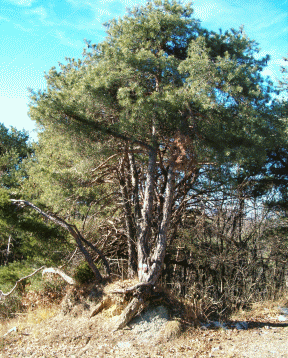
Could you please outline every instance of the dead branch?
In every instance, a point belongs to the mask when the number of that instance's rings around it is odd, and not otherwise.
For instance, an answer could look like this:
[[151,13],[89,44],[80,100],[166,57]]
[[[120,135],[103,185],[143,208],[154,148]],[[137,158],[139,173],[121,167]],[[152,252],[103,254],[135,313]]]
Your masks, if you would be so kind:
[[114,154],[107,159],[95,168],[91,170],[92,173],[98,170],[104,166],[112,159],[119,154],[117,153],[115,154]]
[[63,268],[63,267],[68,265],[72,260],[76,254],[78,250],[78,248],[76,248],[71,256],[67,262],[61,266],[60,265],[60,269]]
[[50,268],[45,268],[42,273],[42,278],[45,274],[50,273],[52,273],[57,274],[62,277],[63,280],[67,282],[67,283],[71,285],[75,285],[76,284],[75,280],[71,277],[67,275],[61,270],[57,268],[52,268],[52,267]]
[[13,293],[17,286],[20,282],[25,280],[26,279],[31,277],[41,270],[45,268],[45,266],[43,266],[39,268],[35,271],[29,275],[21,278],[17,281],[16,282],[13,288],[12,289],[12,290],[5,294],[1,289],[0,291],[0,300],[1,300],[3,296],[4,298],[8,296]]
[[111,272],[109,264],[106,258],[101,251],[101,250],[98,249],[92,244],[83,237],[80,234],[80,239],[87,245],[97,253],[99,258],[101,258],[106,269],[107,274],[110,275]]
[[[102,276],[96,266],[95,266],[93,261],[89,253],[85,248],[82,243],[83,240],[85,243],[85,240],[81,235],[76,227],[67,223],[67,222],[60,218],[54,215],[49,214],[45,212],[39,208],[29,201],[21,200],[10,199],[10,201],[16,205],[21,206],[29,206],[31,207],[38,212],[43,216],[48,219],[64,228],[69,231],[76,241],[77,244],[79,248],[93,272],[96,280],[97,282],[101,282],[102,280]],[[106,265],[104,261],[103,261],[105,265]]]

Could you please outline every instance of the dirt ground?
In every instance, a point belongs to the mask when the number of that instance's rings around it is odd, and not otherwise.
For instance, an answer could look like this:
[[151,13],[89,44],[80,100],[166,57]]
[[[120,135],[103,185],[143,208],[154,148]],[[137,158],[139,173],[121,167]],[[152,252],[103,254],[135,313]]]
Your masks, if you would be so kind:
[[95,316],[91,317],[96,303],[91,303],[84,302],[73,305],[67,310],[67,301],[66,306],[60,305],[49,307],[43,307],[23,314],[19,314],[18,318],[6,323],[0,322],[0,357],[6,358],[19,357],[92,357],[115,357],[119,358],[134,357],[200,357],[248,357],[253,358],[288,357],[288,315],[281,315],[276,304],[246,312],[239,313],[228,322],[222,323],[216,322],[204,323],[194,327],[192,323],[186,325],[184,320],[172,318],[166,306],[153,306],[143,312],[123,330],[112,331],[118,318],[116,310],[113,306]]
[[250,321],[247,329],[238,329],[234,327],[236,322],[230,322],[227,328],[219,327],[208,327],[188,328],[181,333],[179,337],[168,336],[164,334],[167,322],[163,322],[163,326],[153,331],[156,322],[151,322],[150,333],[155,334],[154,338],[150,336],[145,338],[131,327],[120,331],[113,332],[113,324],[115,317],[109,318],[103,313],[95,317],[90,318],[88,309],[85,313],[79,307],[79,312],[75,311],[71,314],[58,313],[53,317],[46,319],[38,323],[34,322],[21,327],[21,319],[16,330],[6,335],[2,342],[0,357],[83,357],[189,357],[262,357],[288,357],[288,323],[281,323],[273,319],[260,322]]

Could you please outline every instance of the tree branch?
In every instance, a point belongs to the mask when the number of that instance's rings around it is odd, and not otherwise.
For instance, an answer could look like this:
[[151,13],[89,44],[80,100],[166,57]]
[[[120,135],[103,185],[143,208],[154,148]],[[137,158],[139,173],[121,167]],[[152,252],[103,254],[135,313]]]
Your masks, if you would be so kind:
[[125,135],[117,132],[111,128],[108,127],[95,122],[92,122],[83,117],[78,114],[72,113],[72,111],[67,108],[63,110],[63,113],[67,116],[75,120],[76,121],[81,123],[105,134],[111,135],[112,137],[123,140],[132,144],[136,144],[146,149],[151,149],[150,145],[144,142]]
[[1,300],[3,296],[4,298],[8,296],[13,293],[17,286],[20,282],[25,280],[26,279],[31,277],[41,270],[45,268],[45,266],[43,266],[39,268],[35,271],[29,275],[21,278],[17,281],[16,282],[13,288],[12,289],[12,290],[5,294],[1,289],[0,291],[0,300]]
[[93,272],[96,280],[97,282],[101,282],[102,281],[102,277],[99,271],[95,265],[90,255],[83,245],[81,241],[85,240],[81,235],[76,227],[71,225],[67,223],[62,219],[59,218],[55,216],[53,216],[45,212],[39,208],[29,201],[21,200],[10,199],[10,201],[16,205],[23,206],[29,206],[31,207],[38,212],[43,216],[62,227],[69,231],[71,235],[75,238],[77,244],[80,250],[83,254],[85,258]]

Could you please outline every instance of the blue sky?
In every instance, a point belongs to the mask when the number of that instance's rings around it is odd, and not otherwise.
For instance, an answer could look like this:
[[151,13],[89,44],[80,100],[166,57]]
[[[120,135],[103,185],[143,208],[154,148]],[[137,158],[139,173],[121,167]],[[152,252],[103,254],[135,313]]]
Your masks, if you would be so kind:
[[[57,66],[58,62],[65,62],[65,57],[80,58],[84,45],[83,39],[88,39],[95,43],[101,42],[106,35],[102,24],[111,18],[123,16],[127,7],[147,3],[143,0],[49,0],[1,0],[0,5],[0,98],[1,114],[0,123],[29,131],[32,137],[37,138],[31,131],[36,127],[27,115],[29,98],[27,88],[40,89],[45,89],[44,71],[48,71],[53,66]],[[284,64],[283,57],[288,55],[288,0],[195,0],[193,4],[194,16],[201,20],[203,27],[216,31],[220,28],[224,31],[230,28],[238,28],[243,24],[247,35],[258,42],[261,49],[260,56],[268,54],[272,57],[269,66],[265,71],[265,75],[269,75],[273,81],[280,77],[279,66]]]

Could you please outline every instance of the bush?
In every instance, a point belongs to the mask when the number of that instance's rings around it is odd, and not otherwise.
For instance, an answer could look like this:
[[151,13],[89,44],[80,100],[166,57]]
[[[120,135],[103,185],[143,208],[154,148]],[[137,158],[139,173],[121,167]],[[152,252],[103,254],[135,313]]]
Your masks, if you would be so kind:
[[74,277],[76,281],[80,284],[83,284],[88,283],[93,281],[95,277],[93,272],[89,266],[87,262],[82,262],[75,268]]
[[[0,266],[0,289],[5,293],[11,290],[19,279],[29,275],[39,267],[39,263],[28,262],[27,260],[22,262],[16,262],[10,263],[6,266]],[[29,285],[29,289],[36,290],[42,287],[42,281],[41,272],[40,272],[28,279],[23,281],[19,285],[18,283],[17,291],[25,291],[25,286]]]

